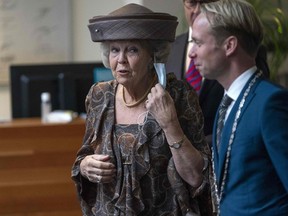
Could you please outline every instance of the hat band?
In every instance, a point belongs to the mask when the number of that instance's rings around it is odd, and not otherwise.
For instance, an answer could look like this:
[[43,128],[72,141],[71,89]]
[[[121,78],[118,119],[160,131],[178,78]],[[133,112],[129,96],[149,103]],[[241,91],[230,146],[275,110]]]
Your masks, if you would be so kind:
[[178,22],[174,20],[165,20],[157,19],[159,20],[151,19],[133,19],[135,20],[127,19],[120,19],[116,20],[107,20],[99,21],[96,23],[92,23],[88,25],[90,32],[92,40],[95,42],[110,40],[119,40],[140,39],[163,40],[170,41],[174,41],[175,37],[175,33]]

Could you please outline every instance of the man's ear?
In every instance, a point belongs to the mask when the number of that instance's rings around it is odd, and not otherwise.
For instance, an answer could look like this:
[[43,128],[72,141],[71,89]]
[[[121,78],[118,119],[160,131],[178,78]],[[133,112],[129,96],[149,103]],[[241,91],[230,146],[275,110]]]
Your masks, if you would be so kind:
[[228,36],[230,37],[226,38],[223,44],[224,44],[224,47],[226,51],[226,56],[230,56],[235,53],[235,51],[238,45],[238,41],[237,37],[233,36]]

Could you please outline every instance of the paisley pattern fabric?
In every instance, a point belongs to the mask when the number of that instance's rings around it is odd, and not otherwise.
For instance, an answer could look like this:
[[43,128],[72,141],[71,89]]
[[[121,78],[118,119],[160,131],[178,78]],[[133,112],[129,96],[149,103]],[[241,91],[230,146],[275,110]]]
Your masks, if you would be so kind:
[[[83,216],[99,216],[120,215],[132,216],[136,215],[151,216],[210,215],[211,205],[209,186],[209,169],[203,170],[204,180],[200,188],[193,188],[182,180],[175,167],[170,149],[167,143],[164,133],[154,118],[148,112],[144,125],[115,125],[115,95],[118,84],[114,79],[113,81],[98,83],[92,86],[86,98],[86,108],[87,112],[86,129],[82,146],[78,152],[76,160],[72,168],[72,178],[75,182]],[[210,152],[203,133],[203,119],[196,92],[183,82],[177,80],[173,74],[168,74],[167,79],[167,85],[166,89],[174,100],[179,120],[182,128],[187,137],[193,144],[206,158],[210,158]],[[92,183],[80,175],[79,164],[84,157],[95,153],[110,155],[117,169],[117,175],[111,183],[103,184]]]

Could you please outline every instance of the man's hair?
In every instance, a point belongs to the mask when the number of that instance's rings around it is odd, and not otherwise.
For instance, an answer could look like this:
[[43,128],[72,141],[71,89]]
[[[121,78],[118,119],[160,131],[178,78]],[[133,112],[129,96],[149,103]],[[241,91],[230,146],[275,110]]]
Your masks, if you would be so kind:
[[201,5],[201,12],[205,14],[210,24],[212,29],[212,33],[216,39],[219,43],[223,42],[226,38],[232,35],[237,38],[242,48],[251,56],[255,56],[258,49],[263,39],[263,30],[261,22],[254,8],[251,4],[244,0],[220,0],[215,2]]

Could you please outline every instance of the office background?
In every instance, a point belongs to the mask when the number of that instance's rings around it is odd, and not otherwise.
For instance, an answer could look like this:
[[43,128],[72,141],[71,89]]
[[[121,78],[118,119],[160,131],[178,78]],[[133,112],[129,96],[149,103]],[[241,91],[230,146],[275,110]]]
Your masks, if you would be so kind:
[[[0,166],[1,185],[0,208],[0,215],[13,216],[21,216],[25,215],[36,216],[80,216],[81,214],[74,184],[71,178],[71,165],[75,159],[75,155],[83,138],[85,123],[82,118],[78,118],[68,124],[43,124],[40,119],[25,118],[7,122],[1,121],[10,119],[12,115],[11,96],[11,82],[7,73],[8,64],[16,65],[23,64],[41,64],[41,77],[43,77],[45,65],[49,63],[69,63],[69,73],[72,65],[76,71],[74,63],[84,63],[86,68],[89,63],[100,62],[99,45],[91,41],[87,26],[89,18],[96,15],[104,15],[121,6],[132,2],[141,4],[159,12],[167,12],[179,17],[180,22],[177,29],[177,35],[188,29],[184,21],[182,0],[66,0],[0,0],[0,141],[1,145]],[[66,101],[73,102],[71,98],[67,97],[67,92],[77,99],[81,97],[74,93],[69,81],[63,78],[73,74],[67,74],[61,69],[63,86],[69,86],[60,90],[65,97]],[[18,82],[16,92],[25,93]],[[42,86],[42,82],[37,81],[31,83],[35,88],[35,84]],[[81,79],[88,75],[81,69]],[[35,96],[26,96],[34,101]],[[85,91],[83,86],[76,88]],[[52,70],[49,70],[49,75],[53,74]],[[35,102],[37,107],[41,103]],[[23,105],[29,103],[19,102]],[[85,81],[85,87],[89,86]],[[288,67],[282,66],[284,70]],[[25,76],[25,82],[28,82]],[[62,91],[66,89],[70,91]]]
[[[128,3],[138,3],[159,12],[168,12],[178,17],[180,22],[177,29],[177,34],[182,33],[187,28],[184,19],[182,0],[159,0],[155,1],[147,0],[71,0],[7,0],[0,0],[0,98],[0,120],[11,119],[11,97],[9,79],[7,73],[8,64],[29,63],[37,63],[78,62],[82,63],[89,62],[101,61],[99,49],[99,44],[91,41],[87,25],[89,19],[96,15],[104,15]],[[14,43],[15,47],[12,51],[16,57],[20,57],[14,60],[9,56],[4,55],[3,49],[9,49],[10,43]],[[280,70],[280,73],[288,73],[288,60]],[[28,55],[32,48],[38,49],[38,55]],[[41,12],[39,17],[30,15],[37,10]],[[29,38],[29,32],[31,36],[37,30],[38,32],[35,37]],[[16,23],[16,27],[12,25],[8,25],[14,22]],[[46,22],[43,21],[46,14]],[[39,24],[42,18],[42,26]],[[8,34],[11,26],[10,35]]]

